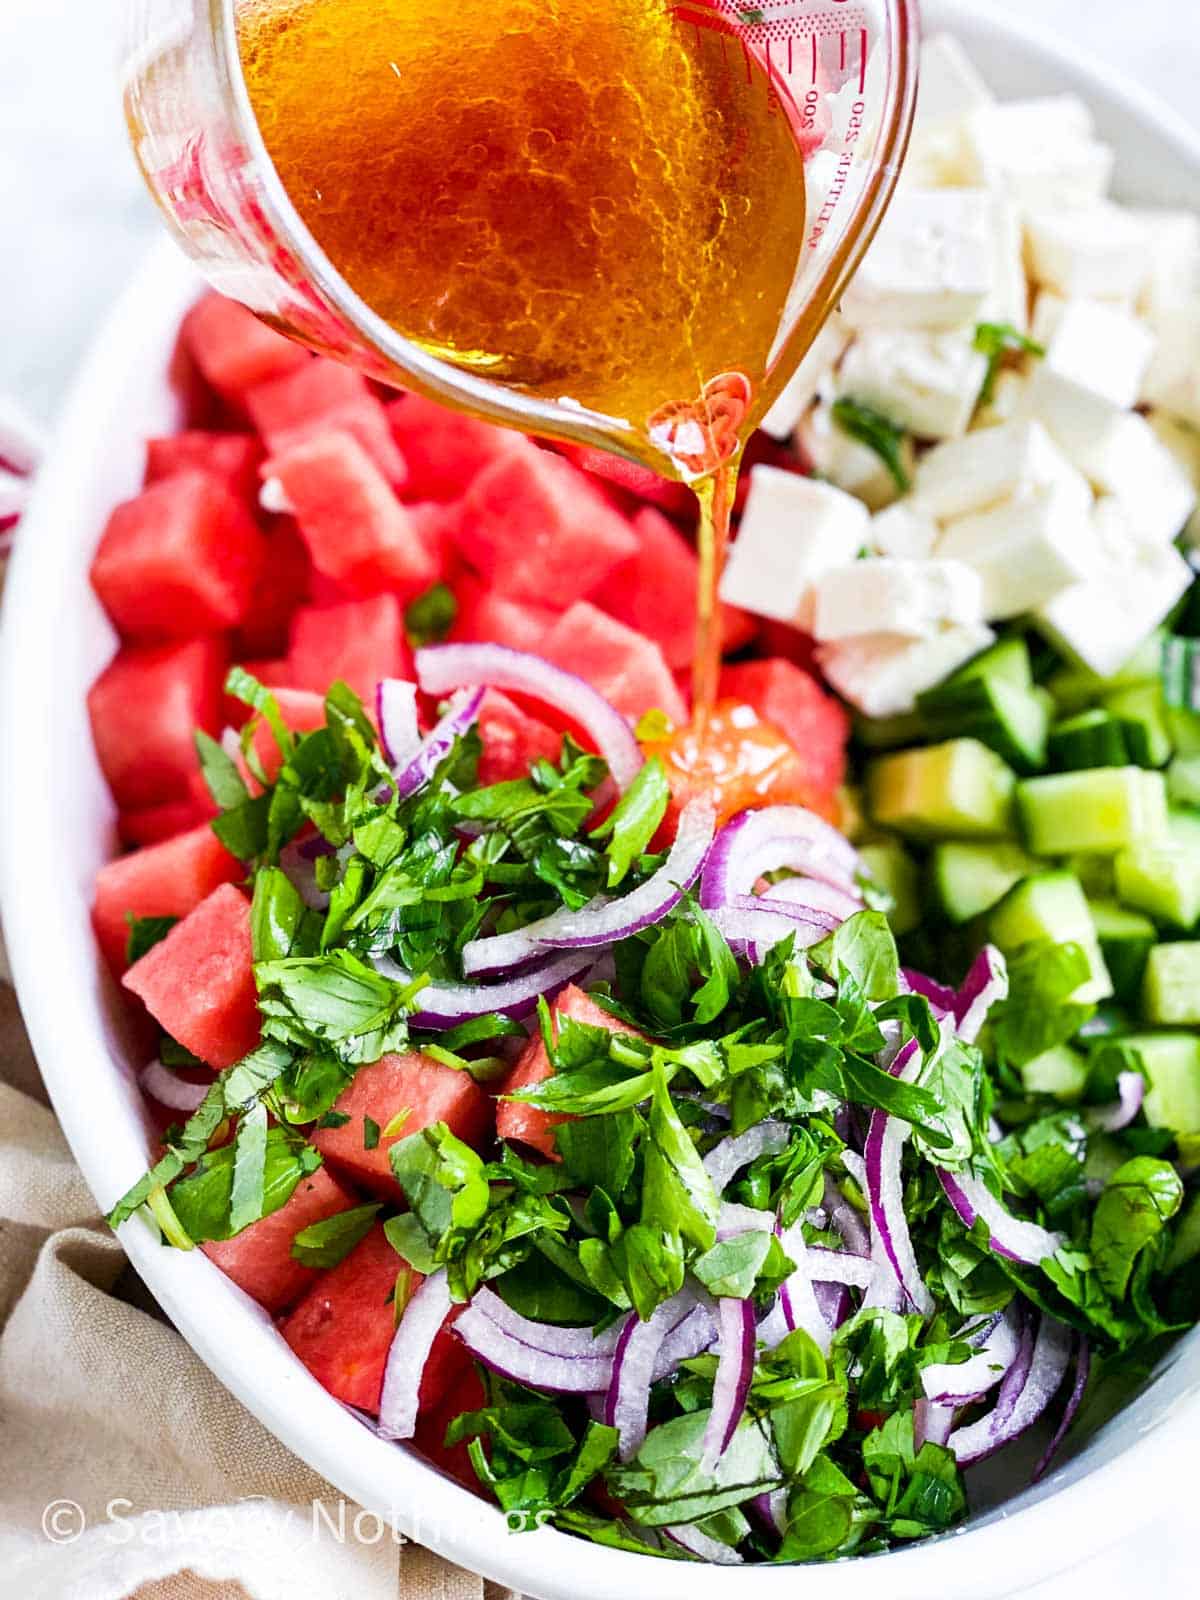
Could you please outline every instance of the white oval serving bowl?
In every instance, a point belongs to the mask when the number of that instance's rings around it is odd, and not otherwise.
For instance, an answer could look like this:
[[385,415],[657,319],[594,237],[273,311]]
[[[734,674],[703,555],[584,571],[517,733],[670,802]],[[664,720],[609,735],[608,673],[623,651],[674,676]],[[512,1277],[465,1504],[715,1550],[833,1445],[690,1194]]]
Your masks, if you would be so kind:
[[[94,759],[85,708],[85,691],[112,651],[113,636],[87,584],[89,558],[110,507],[140,484],[143,440],[179,422],[166,374],[179,320],[199,287],[187,266],[164,241],[115,309],[79,379],[9,573],[0,649],[0,880],[9,953],[26,1022],[53,1102],[78,1161],[102,1207],[110,1205],[146,1165],[147,1139],[119,998],[97,961],[88,915],[93,874],[113,848],[112,806]],[[883,1556],[817,1567],[738,1570],[657,1561],[582,1543],[552,1530],[510,1535],[500,1514],[408,1452],[377,1440],[308,1376],[259,1309],[200,1254],[166,1250],[136,1218],[121,1231],[135,1267],[182,1334],[235,1395],[285,1443],[347,1495],[458,1564],[543,1600],[787,1600],[800,1589],[815,1600],[899,1600],[1015,1594],[1129,1535],[1161,1506],[1161,1485],[1183,1479],[1200,1418],[1200,1329],[1177,1345],[1133,1403],[1045,1481],[945,1538]],[[1200,210],[1200,140],[1143,94],[1054,39],[1012,24],[975,0],[926,0],[927,28],[953,28],[1001,97],[1077,92],[1094,108],[1102,135],[1118,149],[1117,194],[1127,202]]]

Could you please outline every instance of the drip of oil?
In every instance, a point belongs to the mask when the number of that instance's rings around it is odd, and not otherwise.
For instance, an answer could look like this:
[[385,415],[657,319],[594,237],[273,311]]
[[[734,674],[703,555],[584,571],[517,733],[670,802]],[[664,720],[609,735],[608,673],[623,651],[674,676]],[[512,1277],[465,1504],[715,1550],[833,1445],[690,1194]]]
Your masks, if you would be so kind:
[[699,495],[701,567],[695,701],[699,716],[713,703],[720,656],[717,591],[738,459],[798,270],[805,240],[804,159],[785,105],[759,63],[723,30],[703,25],[703,0],[682,20],[666,0],[241,0],[237,15],[244,76],[265,145],[294,205],[336,268],[368,305],[410,341],[450,363],[521,392],[626,420],[651,464],[667,450]]

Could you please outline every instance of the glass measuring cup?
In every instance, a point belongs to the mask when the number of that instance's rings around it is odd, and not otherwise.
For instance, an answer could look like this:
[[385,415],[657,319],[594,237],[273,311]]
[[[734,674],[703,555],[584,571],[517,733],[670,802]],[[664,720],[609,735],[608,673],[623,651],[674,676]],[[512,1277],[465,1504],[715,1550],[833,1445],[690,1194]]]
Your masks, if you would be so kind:
[[[278,329],[387,383],[421,390],[434,398],[542,436],[593,444],[643,461],[668,475],[692,481],[712,468],[678,418],[660,419],[656,428],[559,399],[546,399],[481,375],[400,335],[351,289],[307,228],[273,166],[257,124],[241,68],[236,23],[237,0],[131,0],[124,88],[127,120],[139,165],[172,233],[216,288],[247,305]],[[770,407],[852,275],[890,200],[906,145],[916,97],[917,0],[764,0],[755,7],[732,0],[662,0],[680,27],[716,34],[732,56],[759,70],[805,152],[807,219],[805,243],[763,379],[755,392],[718,393],[718,407],[733,406],[742,436]]]

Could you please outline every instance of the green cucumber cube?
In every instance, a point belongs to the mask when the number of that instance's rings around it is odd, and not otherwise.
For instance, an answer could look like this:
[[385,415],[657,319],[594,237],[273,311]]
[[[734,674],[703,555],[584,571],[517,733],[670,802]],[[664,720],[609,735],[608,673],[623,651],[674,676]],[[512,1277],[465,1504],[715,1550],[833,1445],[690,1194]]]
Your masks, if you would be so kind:
[[1049,1095],[1065,1103],[1075,1103],[1081,1098],[1087,1083],[1089,1071],[1087,1060],[1082,1054],[1066,1045],[1053,1048],[1021,1067],[1021,1076],[1027,1093]]
[[1149,951],[1145,966],[1142,1001],[1144,1016],[1148,1022],[1166,1026],[1200,1024],[1200,943],[1191,942],[1157,944]]
[[1087,901],[1077,878],[1064,871],[1049,871],[1024,879],[993,911],[989,919],[989,936],[1004,953],[1014,952],[1024,945],[1048,941],[1057,944],[1075,943],[1081,947],[1089,960],[1090,975],[1070,998],[1083,1005],[1111,997],[1113,989]]
[[1147,1077],[1147,1091],[1142,1106],[1149,1126],[1168,1130],[1177,1135],[1200,1133],[1200,1037],[1187,1033],[1129,1035],[1124,1044],[1139,1056]]
[[1200,754],[1177,754],[1168,769],[1167,780],[1169,801],[1174,805],[1200,807]]
[[1090,899],[1089,904],[1092,917],[1117,998],[1131,1005],[1139,1004],[1147,959],[1157,940],[1157,935],[1153,922],[1142,914],[1129,910],[1109,899]]
[[934,840],[945,837],[1004,838],[1011,830],[1011,811],[1015,777],[1008,765],[984,745],[973,739],[960,739],[878,758],[868,768],[867,787],[869,810],[876,823],[912,838]]
[[1123,905],[1145,912],[1157,922],[1184,931],[1190,931],[1200,919],[1200,853],[1188,846],[1177,844],[1169,841],[1137,845],[1120,853],[1116,859],[1117,896]]
[[1134,751],[1134,758],[1142,765],[1154,768],[1163,767],[1170,759],[1174,748],[1166,717],[1166,709],[1161,682],[1126,687],[1104,695],[1103,705],[1111,714],[1130,726],[1139,736],[1136,742],[1141,748]]
[[931,862],[933,882],[938,899],[948,918],[956,924],[966,923],[992,908],[1023,878],[1039,870],[1039,865],[1017,845],[1005,841],[994,844],[948,841],[935,846]]
[[922,916],[919,873],[916,863],[900,843],[892,840],[861,846],[859,852],[862,863],[871,878],[891,899],[891,908],[887,913],[890,926],[898,938],[919,926]]
[[1130,846],[1164,838],[1167,831],[1166,785],[1163,775],[1134,766],[1062,773],[1022,781],[1017,787],[1017,803],[1028,846],[1037,855],[1052,856],[1083,852],[1111,855]]
[[1084,709],[1106,692],[1139,683],[1158,682],[1161,674],[1163,636],[1160,630],[1148,637],[1121,669],[1107,680],[1083,668],[1064,667],[1050,677],[1047,686],[1063,713],[1067,714]]

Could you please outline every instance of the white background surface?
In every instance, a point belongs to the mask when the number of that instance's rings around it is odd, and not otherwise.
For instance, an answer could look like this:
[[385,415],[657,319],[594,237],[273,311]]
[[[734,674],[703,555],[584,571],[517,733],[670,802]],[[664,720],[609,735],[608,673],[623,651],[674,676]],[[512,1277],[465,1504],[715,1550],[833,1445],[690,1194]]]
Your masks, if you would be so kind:
[[[93,329],[158,227],[125,148],[115,77],[124,0],[0,0],[0,392],[10,391],[49,421]],[[1200,22],[1186,0],[1007,0],[1005,10],[1073,34],[1082,48],[1107,60],[1154,88],[1186,115],[1200,121]],[[1177,1600],[1196,1592],[1185,1517],[1176,1516],[1068,1578],[1039,1587],[1029,1600],[1107,1600],[1137,1592]],[[955,1595],[932,1600],[967,1600]]]

